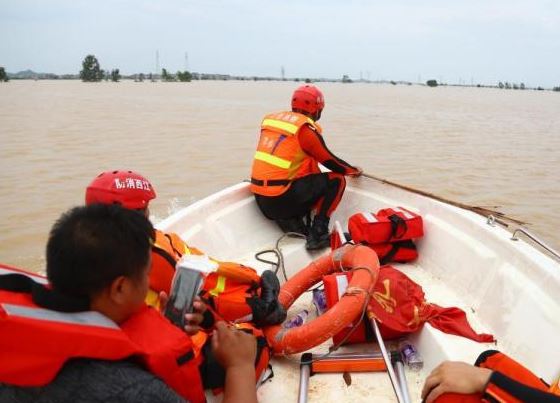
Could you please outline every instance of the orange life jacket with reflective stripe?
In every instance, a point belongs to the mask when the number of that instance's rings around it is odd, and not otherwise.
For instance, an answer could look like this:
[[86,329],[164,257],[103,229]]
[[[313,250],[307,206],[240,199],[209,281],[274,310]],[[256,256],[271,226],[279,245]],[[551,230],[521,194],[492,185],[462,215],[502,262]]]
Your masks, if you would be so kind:
[[152,263],[149,278],[149,284],[150,290],[146,298],[146,304],[159,308],[159,293],[162,291],[169,295],[172,279],[174,275],[176,262],[185,254],[201,255],[202,253],[195,248],[190,248],[176,233],[165,233],[156,229],[155,232],[155,241],[152,247]]
[[235,321],[241,319],[248,321],[252,320],[248,316],[252,314],[252,309],[248,301],[252,298],[257,298],[260,294],[260,277],[254,269],[237,263],[227,262],[219,262],[219,266],[216,272],[212,272],[206,276],[200,295],[203,300],[212,307],[218,316],[216,319],[224,319],[228,321]]
[[299,143],[298,136],[300,130],[304,125],[308,125],[318,132],[322,132],[321,127],[309,117],[295,112],[288,111],[266,115],[262,122],[260,137],[254,157],[252,169],[250,190],[254,193],[265,196],[277,196],[285,192],[289,187],[292,180],[314,173],[320,172],[317,162],[303,151]]
[[[246,299],[259,295],[260,277],[254,269],[240,264],[228,262],[219,262],[217,271],[206,276],[202,289],[201,295],[214,309],[220,318],[232,321],[249,315],[252,311]],[[203,255],[198,249],[189,247],[176,233],[165,233],[156,229],[156,238],[152,250],[152,266],[149,277],[150,290],[146,298],[146,303],[151,306],[159,308],[159,292],[164,291],[169,295],[170,288],[175,271],[176,262],[185,254]]]
[[164,381],[168,386],[185,399],[194,402],[206,402],[198,367],[201,361],[200,350],[205,338],[196,347],[188,335],[173,325],[155,309],[145,306],[119,326],[104,315],[93,311],[66,313],[43,308],[35,304],[30,292],[10,291],[9,280],[13,280],[14,274],[19,274],[19,281],[24,276],[30,277],[36,283],[47,284],[44,278],[25,272],[2,269],[0,284],[0,382],[20,386],[44,386],[52,381],[67,361],[73,358],[87,358],[114,361],[135,357],[150,372]]

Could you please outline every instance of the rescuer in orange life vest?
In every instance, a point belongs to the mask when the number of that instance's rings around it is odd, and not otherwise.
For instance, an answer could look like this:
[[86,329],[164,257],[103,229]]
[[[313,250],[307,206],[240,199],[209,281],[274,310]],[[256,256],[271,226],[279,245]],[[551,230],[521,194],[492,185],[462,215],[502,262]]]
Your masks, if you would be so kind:
[[[280,285],[278,279],[272,271],[266,270],[260,276],[251,268],[236,263],[215,261],[218,265],[218,271],[207,276],[201,294],[221,318],[232,321],[249,316],[254,324],[259,326],[281,323],[286,317],[286,311],[277,301]],[[149,202],[157,196],[149,180],[137,173],[129,170],[104,171],[93,179],[86,189],[85,196],[86,206],[96,203],[107,204],[118,204],[128,209],[137,211],[149,218]],[[155,229],[155,241],[152,247],[152,265],[149,277],[149,288],[145,303],[158,308],[161,291],[168,294],[175,271],[175,264],[185,254],[203,255],[201,251],[188,245],[176,233],[166,233]],[[205,329],[212,324],[214,317],[207,310],[202,325]],[[204,306],[199,299],[194,305],[197,310]],[[191,324],[187,324],[187,330],[197,330],[198,326],[191,329]],[[195,314],[188,314],[190,319]]]
[[[314,85],[303,85],[296,89],[292,97],[292,110],[269,114],[262,120],[260,136],[253,162],[251,177],[251,190],[255,195],[257,204],[264,215],[277,223],[284,232],[294,231],[307,235],[306,249],[320,249],[329,245],[329,220],[340,201],[346,186],[345,175],[358,176],[362,173],[361,169],[351,165],[332,154],[327,147],[322,136],[322,129],[318,122],[325,104],[322,92]],[[303,218],[308,215],[315,209],[315,217],[308,231]],[[333,172],[321,173],[318,162]]]
[[[144,303],[148,287],[151,245],[154,236],[152,224],[142,215],[115,205],[96,204],[72,209],[61,217],[52,228],[47,245],[47,285],[44,278],[15,270],[1,270],[10,274],[0,275],[0,401],[25,402],[37,401],[62,402],[89,401],[128,402],[205,402],[204,385],[198,368],[207,358],[189,335],[174,325],[158,311]],[[227,327],[224,322],[218,322],[211,340],[213,356],[225,370],[224,402],[256,402],[254,363],[257,349],[255,338],[250,334]]]
[[423,401],[427,403],[472,403],[495,402],[511,403],[524,402],[560,403],[560,384],[558,379],[551,385],[546,384],[543,380],[526,368],[508,356],[496,350],[488,350],[479,355],[474,366],[463,362],[445,361],[433,370],[426,379],[422,392]]

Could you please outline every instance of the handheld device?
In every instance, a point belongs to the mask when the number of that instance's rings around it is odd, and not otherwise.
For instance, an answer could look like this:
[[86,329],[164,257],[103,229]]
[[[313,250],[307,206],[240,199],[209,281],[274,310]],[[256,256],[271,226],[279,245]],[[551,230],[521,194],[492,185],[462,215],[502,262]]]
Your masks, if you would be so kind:
[[165,316],[173,323],[181,329],[185,327],[185,314],[193,311],[193,303],[201,288],[206,274],[215,269],[217,264],[211,261],[207,256],[189,255],[185,255],[176,263],[176,270],[172,281],[169,299],[165,309]]

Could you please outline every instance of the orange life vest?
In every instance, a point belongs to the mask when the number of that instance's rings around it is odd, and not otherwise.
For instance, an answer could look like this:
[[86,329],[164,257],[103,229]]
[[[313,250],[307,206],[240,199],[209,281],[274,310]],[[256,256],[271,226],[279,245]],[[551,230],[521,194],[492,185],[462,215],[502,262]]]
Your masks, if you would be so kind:
[[45,279],[29,273],[3,268],[0,284],[0,382],[20,386],[44,386],[52,381],[67,361],[73,358],[87,358],[114,361],[134,356],[150,372],[161,379],[183,398],[192,402],[206,402],[198,367],[201,361],[201,345],[195,346],[188,335],[173,325],[155,309],[145,306],[119,326],[104,315],[93,311],[66,313],[43,308],[35,304],[30,292],[11,291],[7,283],[16,273],[19,280],[27,280],[24,276],[31,277],[34,286],[43,287],[37,283],[46,283]]
[[194,248],[190,248],[176,233],[165,233],[159,230],[155,231],[156,238],[152,250],[152,265],[149,277],[149,281],[150,289],[157,292],[164,291],[169,295],[170,286],[175,270],[176,263],[184,254],[191,254],[200,255],[202,253]]
[[160,305],[159,294],[162,291],[169,295],[172,279],[174,275],[176,262],[185,254],[201,255],[202,253],[198,249],[190,247],[175,233],[165,233],[156,229],[155,232],[156,239],[152,247],[152,263],[149,278],[149,291],[146,297],[145,302],[149,305],[159,309]]
[[285,192],[289,187],[292,180],[314,173],[320,172],[316,161],[304,152],[299,143],[298,136],[300,130],[304,125],[308,125],[318,132],[322,132],[321,127],[309,117],[295,112],[287,111],[266,115],[262,122],[260,136],[253,162],[250,188],[253,193],[265,196],[277,196]]
[[[217,271],[207,275],[202,288],[201,295],[206,301],[210,303],[218,315],[217,319],[223,319],[231,321],[250,315],[252,311],[251,306],[247,303],[248,299],[259,295],[260,277],[254,269],[240,264],[228,262],[219,262]],[[152,249],[152,266],[149,277],[150,290],[146,298],[146,303],[151,306],[159,307],[159,292],[163,291],[169,294],[171,284],[175,271],[176,262],[185,254],[203,255],[201,251],[190,247],[175,233],[165,233],[156,229],[156,240]]]
[[228,321],[233,321],[244,319],[243,321],[251,321],[252,308],[248,301],[252,298],[257,298],[260,294],[260,277],[254,269],[240,264],[229,262],[219,262],[219,266],[216,272],[211,273],[206,276],[200,295],[215,311],[219,317],[215,319],[224,319]]
[[[500,373],[524,385],[543,392],[547,392],[553,395],[559,395],[557,388],[557,382],[550,386],[546,385],[541,379],[526,368],[508,356],[500,352],[490,350],[481,354],[477,362],[478,367],[491,369]],[[491,382],[489,382],[485,389],[484,393],[465,394],[453,393],[447,393],[442,395],[436,399],[435,403],[477,403],[484,402],[521,403],[521,401]]]

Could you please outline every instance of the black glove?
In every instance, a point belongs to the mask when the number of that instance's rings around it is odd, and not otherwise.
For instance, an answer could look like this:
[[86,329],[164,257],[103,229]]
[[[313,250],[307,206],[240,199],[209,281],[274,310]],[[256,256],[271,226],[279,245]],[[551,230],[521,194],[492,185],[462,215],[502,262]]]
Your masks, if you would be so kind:
[[284,307],[279,303],[278,298],[280,287],[279,281],[274,272],[267,270],[261,274],[261,294],[259,298],[257,296],[247,299],[247,303],[250,305],[253,312],[253,322],[260,327],[282,323],[287,318],[287,313]]

